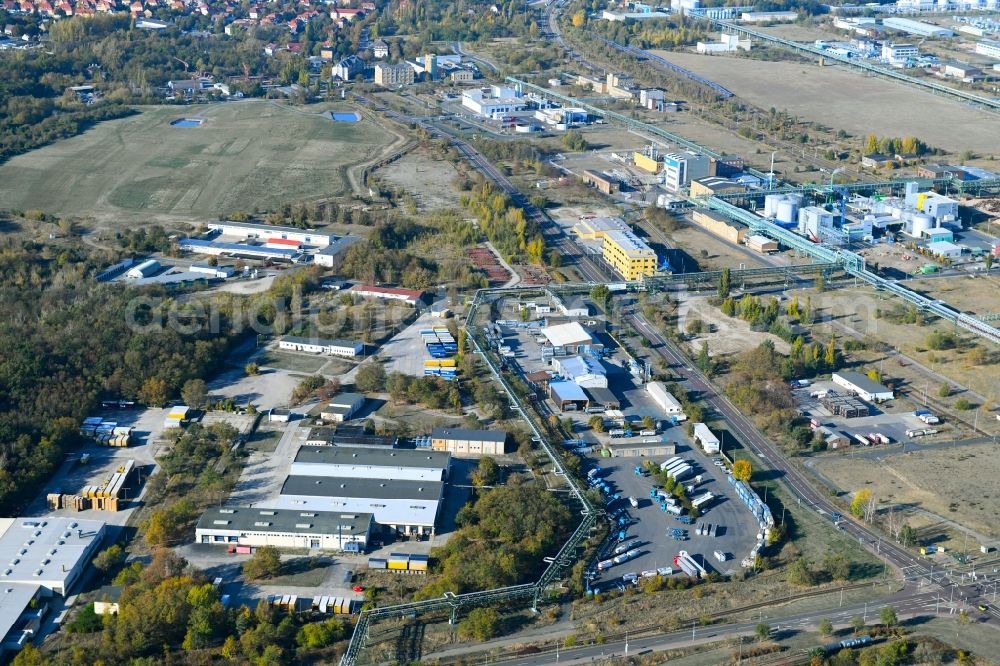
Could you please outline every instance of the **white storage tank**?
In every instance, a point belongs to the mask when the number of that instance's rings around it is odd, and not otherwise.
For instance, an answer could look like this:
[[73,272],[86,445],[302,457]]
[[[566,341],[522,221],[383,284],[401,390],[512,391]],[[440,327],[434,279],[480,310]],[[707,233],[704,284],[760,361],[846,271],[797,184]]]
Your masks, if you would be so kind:
[[929,230],[935,227],[935,222],[932,216],[923,213],[913,215],[911,220],[912,230],[910,235],[916,238],[921,238]]
[[783,200],[784,196],[773,194],[765,196],[764,216],[770,218],[775,217],[778,203]]
[[798,204],[796,201],[787,198],[777,203],[775,217],[778,222],[791,224],[797,222]]

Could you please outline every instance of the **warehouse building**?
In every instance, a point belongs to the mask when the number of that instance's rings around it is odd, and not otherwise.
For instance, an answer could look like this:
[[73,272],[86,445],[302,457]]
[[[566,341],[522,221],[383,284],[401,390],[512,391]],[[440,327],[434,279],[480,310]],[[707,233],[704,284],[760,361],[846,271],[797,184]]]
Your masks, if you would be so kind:
[[552,362],[555,369],[564,380],[571,381],[583,388],[608,388],[608,381],[605,368],[599,360],[591,357],[579,356],[554,358]]
[[364,407],[366,400],[364,395],[356,393],[345,393],[337,396],[330,400],[328,404],[321,409],[320,416],[321,420],[328,422],[339,423],[349,420]]
[[963,251],[963,247],[947,241],[936,241],[928,244],[927,249],[932,255],[939,258],[952,259],[960,258]]
[[126,271],[125,275],[127,278],[136,279],[146,278],[153,275],[161,269],[160,263],[154,259],[148,259],[131,268]]
[[870,402],[881,402],[893,399],[894,395],[892,390],[860,373],[842,371],[833,373],[831,378],[834,383]]
[[885,28],[896,30],[923,37],[950,37],[955,34],[952,30],[931,24],[902,17],[889,17],[884,19],[882,23]]
[[575,383],[563,381],[564,382],[549,382],[549,395],[560,411],[582,411],[587,409],[589,405],[589,398],[582,387]]
[[705,453],[711,455],[720,453],[721,442],[704,423],[694,423],[692,434],[695,443],[701,446]]
[[604,345],[596,339],[594,335],[578,322],[569,322],[562,324],[548,326],[541,329],[542,334],[555,353],[567,355],[578,354],[599,354],[603,351]]
[[589,399],[589,407],[601,407],[607,410],[620,409],[622,403],[609,388],[601,387],[586,387],[585,392]]
[[366,551],[373,525],[373,515],[369,513],[350,513],[240,507],[214,507],[206,510],[197,523],[195,542],[201,544],[229,545],[234,544],[254,547],[267,546],[333,551],[348,550],[362,552]]
[[41,518],[14,518],[0,519],[0,585],[19,584],[42,587],[44,596],[55,594],[65,596],[90,563],[102,542],[105,534],[105,525],[104,521],[51,517]]
[[292,476],[286,478],[278,498],[270,503],[270,508],[300,511],[324,511],[342,513],[372,513],[377,524],[390,528],[400,534],[416,536],[434,536],[437,519],[443,502],[445,483],[440,481],[423,481],[321,476]]
[[582,173],[582,179],[585,184],[592,186],[604,194],[609,195],[619,192],[620,188],[619,182],[615,179],[602,172],[591,170],[584,170]]
[[606,445],[605,448],[608,452],[610,457],[638,457],[661,458],[674,456],[676,451],[676,443],[670,442],[651,442],[645,443],[641,441],[635,442],[613,442]]
[[42,620],[47,609],[44,599],[44,589],[37,584],[0,585],[0,660],[4,663],[27,644],[35,639],[40,633]]
[[347,448],[360,448],[390,449],[398,447],[399,439],[395,437],[374,435],[366,431],[364,427],[340,426],[336,428],[326,427],[319,427],[311,428],[304,444],[308,446],[333,446]]
[[718,176],[710,176],[692,180],[690,186],[690,197],[707,196],[712,196],[722,193],[730,193],[743,192],[747,189],[741,182]]
[[254,245],[239,243],[232,243],[189,238],[178,241],[178,246],[181,251],[212,256],[224,256],[249,259],[296,262],[301,253],[297,249],[285,248],[269,248],[259,245]]
[[506,451],[508,436],[507,432],[475,429],[443,428],[434,428],[430,434],[431,446],[434,451],[443,451],[458,455],[504,455]]
[[333,355],[352,358],[363,354],[364,346],[361,342],[334,339],[314,338],[294,336],[284,336],[279,341],[278,347],[283,350],[298,351],[317,354]]
[[333,242],[335,236],[312,230],[305,230],[293,227],[226,221],[222,222],[211,222],[207,224],[208,230],[217,232],[222,236],[239,238],[245,240],[262,240],[267,242],[277,239],[296,241],[301,244],[317,247],[325,247]]
[[748,227],[711,210],[705,209],[695,209],[691,216],[692,222],[728,242],[735,244],[741,243],[748,232]]
[[611,231],[604,235],[602,251],[602,258],[627,280],[638,280],[645,276],[654,275],[657,269],[657,255],[647,244],[631,232],[625,231]]
[[765,236],[757,234],[753,234],[745,237],[744,242],[748,248],[762,254],[767,254],[780,251],[778,242]]
[[450,454],[446,452],[419,450],[348,448],[321,446],[302,446],[291,463],[290,476],[331,477],[383,480],[394,482],[401,480],[419,482],[427,481],[440,482],[448,478],[450,466]]
[[669,393],[661,382],[653,381],[646,384],[646,389],[650,396],[663,411],[669,415],[675,415],[684,413],[681,403]]
[[382,300],[390,300],[401,301],[413,306],[415,306],[420,303],[423,296],[423,292],[408,289],[384,287],[364,285],[355,285],[346,291],[347,293],[364,298],[374,298]]

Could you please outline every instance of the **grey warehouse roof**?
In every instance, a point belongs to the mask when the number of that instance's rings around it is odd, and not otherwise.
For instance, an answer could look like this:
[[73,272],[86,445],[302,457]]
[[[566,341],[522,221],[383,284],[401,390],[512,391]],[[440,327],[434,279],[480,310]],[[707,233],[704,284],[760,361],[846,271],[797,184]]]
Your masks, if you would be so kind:
[[280,494],[305,496],[386,499],[420,499],[438,501],[442,495],[444,483],[439,481],[412,481],[406,480],[386,481],[374,479],[361,479],[340,477],[288,476],[283,484]]
[[431,433],[431,439],[437,439],[475,441],[505,442],[507,438],[507,432],[474,429],[444,428],[434,428]]
[[210,529],[305,534],[333,534],[338,533],[351,534],[364,533],[368,531],[373,518],[371,513],[347,513],[343,512],[235,507],[212,507],[203,513],[197,524],[197,529]]
[[326,446],[302,446],[293,461],[297,463],[334,464],[356,466],[371,466],[448,469],[451,454],[445,452],[407,450],[401,449],[374,449],[342,448]]

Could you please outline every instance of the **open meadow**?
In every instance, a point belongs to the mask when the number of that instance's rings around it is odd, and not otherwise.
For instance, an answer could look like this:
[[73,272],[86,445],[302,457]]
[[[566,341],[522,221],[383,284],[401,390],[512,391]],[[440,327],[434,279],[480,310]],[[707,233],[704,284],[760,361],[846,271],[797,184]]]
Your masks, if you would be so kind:
[[[330,105],[294,107],[267,101],[242,101],[200,106],[147,108],[132,117],[102,123],[82,134],[16,157],[0,166],[0,207],[95,219],[98,226],[123,227],[138,222],[197,223],[239,210],[270,209],[285,203],[347,193],[352,188],[348,172],[381,157],[405,139],[366,117],[358,123],[335,122],[327,115]],[[204,118],[201,125],[185,127],[170,124],[180,118]]]
[[996,520],[1000,497],[994,482],[1000,466],[994,453],[995,445],[988,443],[961,447],[924,450],[915,449],[905,454],[886,456],[878,460],[840,456],[824,456],[813,463],[814,468],[842,491],[853,493],[865,487],[882,503],[897,505],[903,510],[914,527],[922,527],[937,523],[958,523],[989,537],[997,538],[1000,534]]
[[693,53],[653,51],[673,62],[721,84],[752,104],[765,109],[774,108],[862,137],[871,131],[880,136],[916,136],[931,146],[957,153],[965,150],[991,155],[997,146],[996,136],[1000,135],[1000,119],[994,114],[976,110],[959,102],[889,81],[870,77],[844,68],[797,62],[775,62],[720,56],[706,56]]

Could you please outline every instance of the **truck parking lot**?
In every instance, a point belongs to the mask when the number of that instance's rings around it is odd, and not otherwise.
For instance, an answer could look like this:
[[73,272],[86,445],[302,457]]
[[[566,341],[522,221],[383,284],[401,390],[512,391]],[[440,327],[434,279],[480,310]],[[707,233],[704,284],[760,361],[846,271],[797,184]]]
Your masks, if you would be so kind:
[[[625,543],[636,542],[631,546],[639,551],[635,558],[598,573],[591,583],[595,590],[617,587],[625,574],[649,572],[670,568],[673,574],[683,574],[673,560],[684,549],[707,570],[727,574],[738,569],[742,560],[754,545],[758,527],[745,506],[735,497],[723,468],[715,465],[710,457],[680,441],[676,455],[692,466],[692,474],[683,479],[685,485],[692,484],[699,474],[702,479],[688,496],[694,498],[708,491],[715,497],[700,508],[702,516],[691,524],[685,524],[672,514],[664,511],[650,495],[655,482],[650,476],[634,473],[650,458],[602,458],[588,454],[587,461],[591,468],[600,467],[599,477],[611,487],[611,493],[620,495],[620,499],[608,504],[609,513],[616,514],[616,526],[608,543],[602,548],[598,561],[609,559],[622,541],[618,538],[623,530]],[[699,528],[714,525],[713,535],[698,534]],[[717,550],[727,554],[726,562],[720,562],[713,554]],[[683,538],[673,538],[671,530],[683,530]],[[636,498],[638,508],[633,508],[628,498]],[[618,518],[625,518],[626,525],[617,525]],[[658,465],[665,461],[655,460]]]
[[829,381],[817,381],[808,386],[792,390],[803,413],[807,416],[836,433],[841,433],[854,445],[860,444],[855,435],[867,437],[873,432],[886,436],[889,441],[884,443],[897,443],[914,439],[907,435],[907,431],[919,431],[931,428],[940,433],[951,428],[945,424],[937,424],[930,426],[922,421],[902,400],[895,400],[878,404],[867,403],[869,408],[869,416],[850,418],[835,415],[822,404],[818,395],[832,390],[841,395],[847,395],[845,390]]

